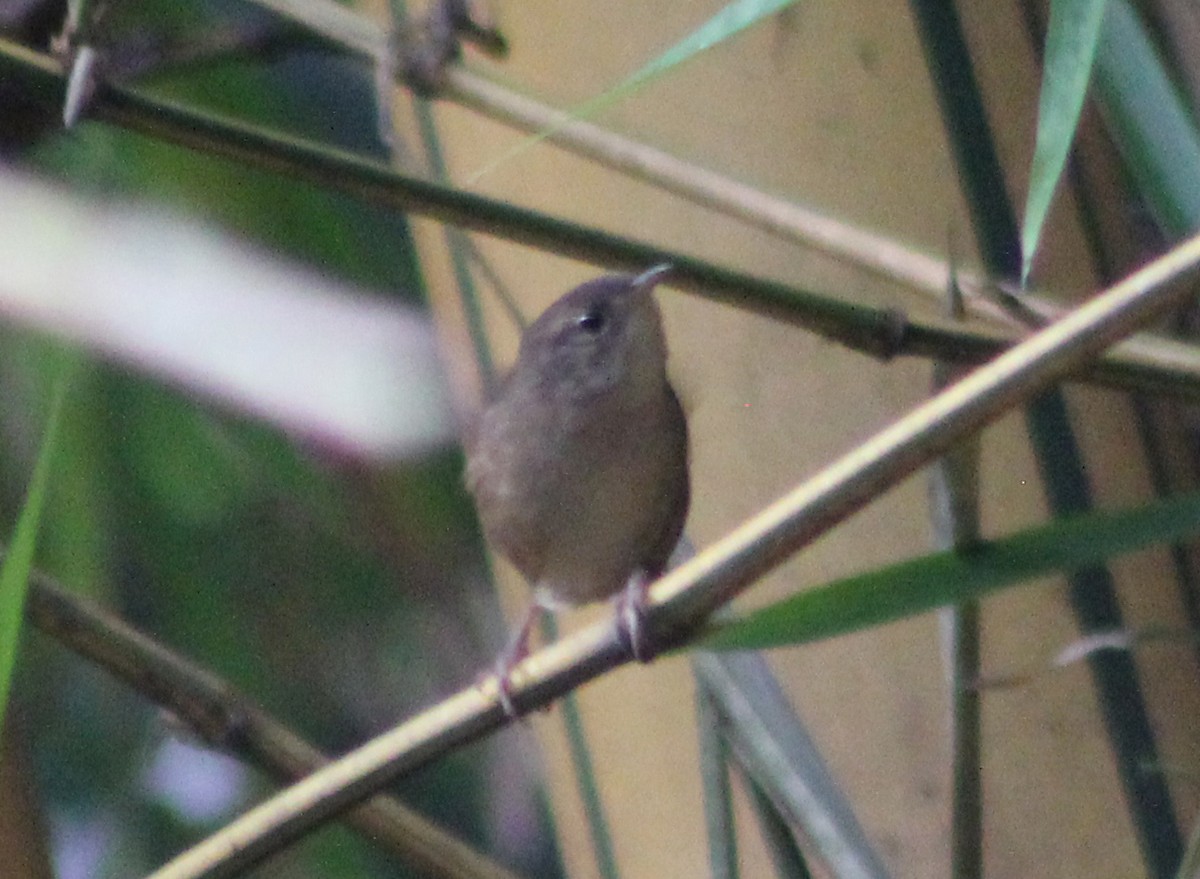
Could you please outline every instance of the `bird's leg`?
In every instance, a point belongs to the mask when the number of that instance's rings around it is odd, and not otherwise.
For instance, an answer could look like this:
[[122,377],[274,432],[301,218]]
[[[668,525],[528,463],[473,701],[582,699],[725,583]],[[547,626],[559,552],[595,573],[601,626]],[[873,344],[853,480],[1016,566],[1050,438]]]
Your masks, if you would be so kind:
[[513,633],[508,643],[496,660],[495,671],[498,680],[499,700],[505,714],[514,720],[519,716],[512,700],[512,686],[511,675],[513,670],[529,653],[529,640],[534,626],[539,620],[545,609],[535,598],[531,603],[521,624]]
[[619,635],[626,642],[633,657],[640,662],[649,662],[657,654],[657,650],[646,630],[645,617],[648,588],[653,578],[644,570],[640,569],[631,575],[624,589],[617,598],[617,618],[616,623]]

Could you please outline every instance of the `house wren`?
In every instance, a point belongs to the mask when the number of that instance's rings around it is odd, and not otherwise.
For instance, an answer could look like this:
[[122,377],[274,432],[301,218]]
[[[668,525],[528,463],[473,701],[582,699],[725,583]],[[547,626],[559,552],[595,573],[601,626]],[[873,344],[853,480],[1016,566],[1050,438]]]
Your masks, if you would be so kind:
[[651,291],[671,267],[659,266],[637,276],[607,275],[580,285],[553,304],[523,333],[516,364],[468,437],[466,478],[488,540],[529,580],[535,596],[524,622],[498,662],[502,701],[512,714],[507,692],[509,671],[524,655],[532,626],[543,610],[592,602],[620,594],[618,625],[638,659],[648,658],[640,621],[647,584],[662,573],[682,531],[689,504],[688,443],[685,416],[666,374],[666,347],[659,311]]

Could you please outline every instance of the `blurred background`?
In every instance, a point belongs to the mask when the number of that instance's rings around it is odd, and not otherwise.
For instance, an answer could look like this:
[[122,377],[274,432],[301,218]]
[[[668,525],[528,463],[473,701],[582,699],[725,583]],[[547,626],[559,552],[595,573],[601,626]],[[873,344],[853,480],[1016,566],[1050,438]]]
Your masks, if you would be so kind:
[[[506,637],[468,498],[461,486],[461,455],[451,446],[385,465],[339,454],[120,366],[92,359],[73,377],[39,553],[39,567],[230,682],[330,754],[347,750],[417,709],[473,681]],[[207,750],[129,690],[35,631],[26,632],[7,732],[10,760],[27,786],[59,879],[142,875],[275,789],[259,772]],[[384,297],[420,306],[425,294],[405,217],[344,196],[87,121],[63,133],[59,108],[31,101],[11,82],[0,88],[5,167],[34,171],[91,198],[168,206],[297,263]],[[248,3],[109,3],[103,44],[155,94],[383,160],[371,70],[318,47],[298,30]],[[403,786],[404,800],[510,864],[536,875],[556,875],[557,854],[537,785],[535,752],[516,735],[507,734],[446,760]],[[14,521],[41,438],[58,359],[47,340],[5,324],[0,352],[4,522]],[[261,871],[271,876],[415,875],[354,834],[334,828]],[[7,2],[0,5],[3,36],[44,51],[65,20],[65,2]]]
[[[492,659],[529,593],[512,569],[496,563],[497,595],[452,444],[384,466],[295,435],[98,357],[86,361],[70,385],[38,558],[39,567],[220,676],[331,754],[346,750],[471,681]],[[906,245],[1000,277],[1014,274],[1019,253],[1005,226],[1025,199],[1035,129],[1046,4],[1022,0],[986,4],[849,2],[793,5],[605,111],[600,124]],[[393,121],[382,125],[374,71],[251,2],[110,2],[94,39],[106,48],[107,75],[151,94],[457,182],[496,198],[849,301],[935,315],[941,302],[542,144],[493,166],[522,135],[450,102],[424,103],[399,90],[384,99]],[[598,267],[481,235],[447,236],[444,226],[88,119],[63,132],[58,105],[0,78],[1,173],[32,172],[87,198],[166,207],[380,299],[429,309],[460,399],[477,400],[490,356],[502,367],[514,358],[520,325]],[[1188,637],[1151,649],[1080,664],[983,694],[984,871],[988,877],[1171,875],[1200,807],[1200,668]],[[4,754],[19,821],[8,838],[36,875],[73,879],[143,875],[275,789],[259,772],[204,748],[124,687],[30,628],[24,635]],[[911,357],[881,363],[764,316],[669,290],[661,291],[674,379],[690,415],[694,490],[688,535],[702,548],[928,395],[932,370]],[[939,621],[931,614],[768,657],[792,707],[803,718],[889,876],[949,876],[949,737]],[[1129,506],[1197,484],[1196,419],[1190,406],[1074,385],[989,429],[981,441],[982,534],[993,538],[1074,509]],[[578,703],[621,876],[706,875],[709,870],[692,669],[686,656],[669,656],[647,668],[624,668],[581,690]],[[395,789],[405,802],[524,876],[603,875],[559,707],[424,770]],[[1130,42],[1101,47],[1106,89],[1086,111],[1069,178],[1052,208],[1033,280],[1064,306],[1112,281],[1196,227],[1187,167],[1156,192],[1120,122],[1112,64],[1132,51]],[[577,106],[619,82],[726,4],[529,1],[496,8],[512,52],[501,64],[468,50],[469,64],[560,107]],[[1141,552],[1083,580],[1054,577],[988,600],[982,618],[984,675],[1026,672],[1097,626],[1196,631],[1199,600],[1189,547]],[[931,549],[927,485],[912,478],[754,587],[744,607]],[[0,324],[0,485],[6,529],[22,503],[61,359],[46,337]],[[266,877],[421,875],[337,826],[314,835],[254,873]],[[1200,20],[1189,4],[1152,0],[1132,7],[1192,128]],[[65,3],[7,0],[0,5],[4,37],[45,53],[63,24]],[[768,875],[772,861],[744,786],[734,785],[739,861],[745,875]],[[982,116],[963,113],[955,87],[977,90]],[[1162,330],[1190,334],[1195,314],[1186,309]],[[358,11],[384,23],[392,8],[363,2]]]

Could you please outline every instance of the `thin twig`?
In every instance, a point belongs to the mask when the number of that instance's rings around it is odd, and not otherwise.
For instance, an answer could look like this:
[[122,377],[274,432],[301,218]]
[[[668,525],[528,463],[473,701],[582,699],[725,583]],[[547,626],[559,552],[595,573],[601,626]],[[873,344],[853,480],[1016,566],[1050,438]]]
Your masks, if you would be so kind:
[[[785,200],[616,133],[524,96],[464,67],[458,65],[447,70],[443,90],[437,95],[521,130],[536,133],[546,132],[546,139],[570,151],[642,181],[651,183],[695,203],[735,218],[778,237],[808,246],[883,278],[925,293],[944,290],[950,273],[946,263],[885,237],[837,220],[806,207]],[[1012,326],[1004,310],[992,306],[982,294],[976,294],[980,314]],[[986,287],[980,278],[968,277],[963,282],[973,293]]]
[[[948,263],[882,235],[842,222],[812,209],[778,197],[577,118],[503,86],[458,64],[444,70],[440,91],[434,97],[458,104],[523,131],[536,133],[559,146],[644,182],[651,183],[700,205],[739,219],[778,237],[806,246],[929,297],[940,299],[952,276]],[[361,15],[335,3],[316,0],[254,0],[259,4],[308,28],[344,50],[359,54],[378,66],[402,72],[391,57],[393,50],[385,30]],[[1010,329],[1025,329],[1032,321],[1045,322],[1064,314],[1063,307],[1024,291],[1017,294],[974,273],[958,270],[954,276],[972,315],[999,322]],[[1188,361],[1195,364],[1200,352],[1179,342],[1148,334],[1127,340],[1121,347],[1139,361],[1167,364]]]
[[[86,599],[75,596],[44,574],[33,573],[26,608],[27,621],[171,713],[203,741],[260,768],[282,782],[292,782],[329,763],[328,758],[210,672],[200,668]],[[452,879],[513,879],[517,877],[389,796],[378,796],[345,817],[348,824],[424,874]]]
[[[951,446],[1045,388],[1080,363],[1156,317],[1188,293],[1184,285],[1169,283],[1195,274],[1200,265],[1200,238],[1196,236],[915,409],[692,559],[661,578],[650,590],[646,622],[651,635],[664,645],[681,644],[716,610],[786,559]],[[508,720],[495,679],[461,691],[268,800],[154,873],[152,879],[195,879],[235,876],[358,802],[383,785],[501,727]],[[525,711],[543,704],[629,660],[627,649],[611,623],[605,620],[537,652],[512,671],[512,700]]]
[[1050,660],[1024,670],[1004,672],[978,676],[973,687],[978,690],[1006,689],[1029,685],[1042,675],[1067,668],[1077,663],[1088,660],[1101,651],[1132,651],[1165,641],[1175,642],[1193,647],[1200,643],[1200,633],[1194,630],[1153,626],[1148,626],[1137,629],[1121,629],[1100,631],[1077,638],[1065,646]]
[[[980,607],[978,601],[968,601],[942,610],[940,617],[948,684],[951,743],[951,879],[979,879],[982,875],[982,757],[980,695],[973,683],[979,675],[980,649]],[[980,446],[978,435],[953,446],[930,470],[930,508],[936,549],[968,553],[980,540],[979,468]],[[935,394],[962,377],[961,369],[936,362],[932,389]],[[959,285],[952,281],[947,290],[947,313],[953,318],[963,318],[963,302]]]
[[[286,173],[384,205],[564,255],[625,270],[642,271],[648,264],[672,263],[672,285],[797,324],[850,347],[879,357],[940,352],[945,357],[980,363],[1010,343],[1001,332],[969,331],[941,322],[915,318],[808,293],[785,284],[763,280],[647,243],[610,234],[401,173],[384,164],[311,141],[284,136],[250,125],[157,100],[108,83],[99,89],[92,107],[92,116],[163,140],[235,160],[248,166]],[[22,76],[32,96],[60,101],[63,76],[52,59],[0,39],[0,75]],[[1194,374],[1182,380],[1200,398],[1200,356]],[[1181,376],[1161,376],[1170,385]],[[1128,370],[1117,368],[1115,379]]]
[[390,41],[386,32],[374,22],[347,6],[334,2],[278,0],[252,0],[255,4],[303,26],[312,32],[344,50],[361,55],[376,63],[387,61],[391,53]]

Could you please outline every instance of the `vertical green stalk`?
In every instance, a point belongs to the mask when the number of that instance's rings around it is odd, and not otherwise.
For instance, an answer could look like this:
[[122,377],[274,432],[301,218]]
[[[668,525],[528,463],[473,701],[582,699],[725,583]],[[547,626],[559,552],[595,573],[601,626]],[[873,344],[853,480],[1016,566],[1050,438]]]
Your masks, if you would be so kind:
[[[978,601],[968,601],[941,611],[942,633],[945,646],[951,727],[951,879],[980,879],[983,874],[983,809],[980,699],[976,684],[980,671],[980,613]],[[931,470],[929,488],[934,548],[967,553],[980,539],[978,478],[980,450],[977,438],[952,448]],[[957,378],[962,370],[937,361],[934,366],[933,393],[939,392]],[[961,293],[953,281],[948,292],[950,317],[961,320],[964,314]]]
[[[561,702],[566,735],[578,786],[596,857],[599,874],[606,879],[618,879],[619,875],[611,836],[600,799],[595,771],[575,694],[568,694]],[[467,317],[468,329],[483,381],[485,396],[493,393],[497,380],[497,371],[487,335],[478,293],[468,262],[469,241],[465,233],[456,228],[446,227],[445,235],[456,283],[461,293],[464,311]],[[447,181],[447,169],[430,102],[415,96],[415,113],[431,171],[437,180]],[[548,641],[557,638],[557,626],[548,614],[543,619],[543,634]],[[394,16],[398,22],[406,15],[404,0],[392,0]]]
[[[596,858],[598,874],[604,879],[619,879],[615,851],[599,794],[596,774],[587,743],[577,699],[572,694],[560,702],[570,752]],[[543,618],[543,632],[547,640],[557,639],[557,627],[551,615],[545,614]]]
[[55,381],[50,410],[39,452],[8,551],[0,568],[0,727],[2,727],[11,686],[30,573],[36,552],[38,530],[45,501],[62,412],[69,382],[68,370],[62,367]]
[[979,678],[980,648],[979,603],[969,601],[943,612],[943,632],[949,646],[948,654],[952,739],[951,772],[952,794],[951,853],[951,879],[980,879],[983,875],[983,811],[981,717],[979,693],[975,683]]
[[[445,226],[444,233],[456,283],[460,291],[469,332],[483,381],[485,395],[489,395],[494,391],[497,378],[495,362],[487,336],[477,289],[468,264],[468,249],[469,243],[466,233],[453,226]],[[415,100],[415,112],[431,169],[436,179],[443,182],[448,179],[444,156],[428,101],[418,96]]]
[[708,843],[711,879],[738,879],[738,870],[736,836],[730,780],[728,743],[722,729],[724,722],[711,693],[705,683],[698,679],[696,692],[697,724],[699,739],[699,760]]
[[[1016,278],[1020,269],[1019,233],[962,29],[953,4],[934,0],[910,0],[919,31],[987,273],[993,277]],[[1088,658],[1102,714],[1145,865],[1155,879],[1171,877],[1183,852],[1170,793],[1162,776],[1144,769],[1160,762],[1133,660],[1126,652],[1100,651]],[[1050,508],[1056,516],[1088,511],[1092,507],[1091,490],[1062,395],[1056,391],[1044,394],[1026,408],[1026,418]],[[1084,634],[1123,626],[1113,580],[1106,567],[1096,566],[1074,572],[1068,576],[1072,608]]]

